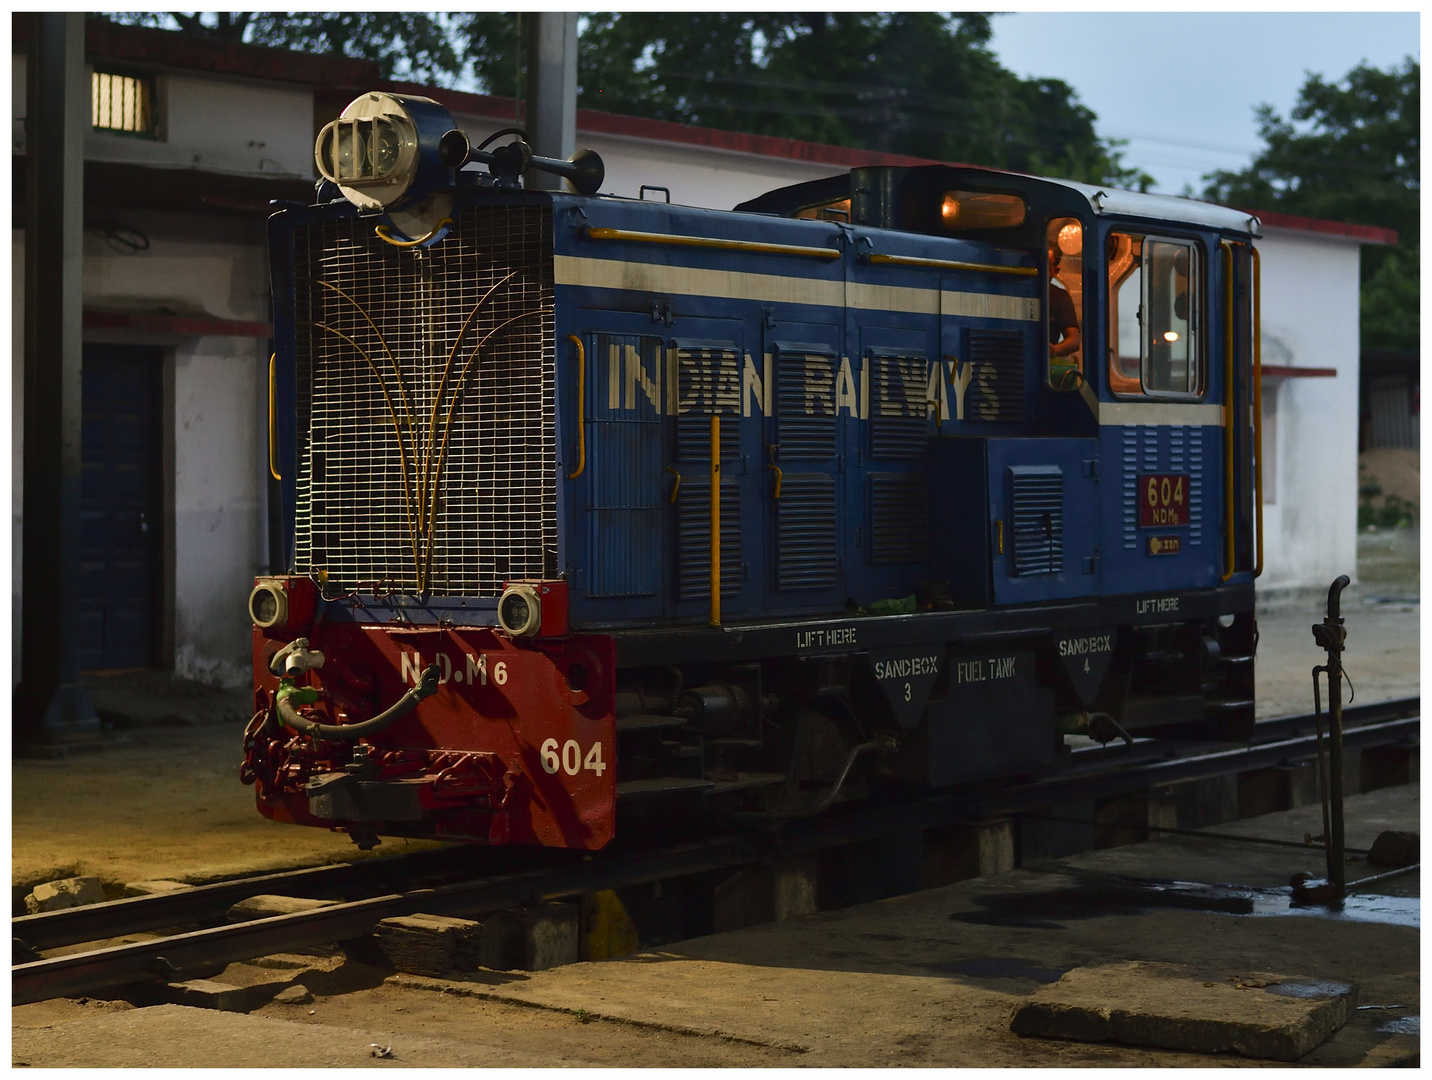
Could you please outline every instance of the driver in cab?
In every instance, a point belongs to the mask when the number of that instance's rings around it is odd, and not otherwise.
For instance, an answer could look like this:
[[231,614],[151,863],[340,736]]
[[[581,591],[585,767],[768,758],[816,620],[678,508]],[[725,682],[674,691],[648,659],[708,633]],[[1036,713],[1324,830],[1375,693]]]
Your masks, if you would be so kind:
[[1082,381],[1082,373],[1078,358],[1073,355],[1080,349],[1081,337],[1075,305],[1071,296],[1058,277],[1062,255],[1056,243],[1047,247],[1049,275],[1048,300],[1049,351],[1050,361],[1050,381],[1055,388],[1063,390],[1076,389]]

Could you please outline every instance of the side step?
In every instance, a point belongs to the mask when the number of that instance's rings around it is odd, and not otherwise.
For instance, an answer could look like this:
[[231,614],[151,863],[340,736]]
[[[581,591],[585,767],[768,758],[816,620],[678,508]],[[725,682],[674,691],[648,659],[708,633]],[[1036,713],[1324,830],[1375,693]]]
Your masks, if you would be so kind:
[[695,778],[675,777],[661,777],[617,783],[616,792],[618,801],[686,793],[707,792],[716,785],[713,781]]
[[753,788],[783,784],[787,778],[784,774],[752,772],[742,772],[733,780],[716,781],[705,794],[709,796],[715,796],[735,791],[753,789]]
[[686,720],[682,717],[666,715],[637,715],[633,716],[618,717],[615,722],[618,735],[632,732],[682,726],[686,724]]

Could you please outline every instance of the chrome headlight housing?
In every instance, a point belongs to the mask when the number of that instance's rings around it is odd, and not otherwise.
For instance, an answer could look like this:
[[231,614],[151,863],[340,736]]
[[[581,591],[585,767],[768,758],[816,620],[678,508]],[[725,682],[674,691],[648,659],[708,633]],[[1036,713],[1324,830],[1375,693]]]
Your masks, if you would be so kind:
[[520,583],[508,585],[499,600],[497,611],[499,623],[512,637],[527,637],[536,635],[541,630],[542,620],[541,601],[535,589],[529,585]]
[[342,195],[362,211],[377,211],[414,205],[443,183],[448,168],[441,163],[438,147],[443,136],[455,128],[450,113],[437,102],[424,97],[373,92],[353,100],[336,119],[322,129],[315,144],[315,161],[321,176],[337,185]]

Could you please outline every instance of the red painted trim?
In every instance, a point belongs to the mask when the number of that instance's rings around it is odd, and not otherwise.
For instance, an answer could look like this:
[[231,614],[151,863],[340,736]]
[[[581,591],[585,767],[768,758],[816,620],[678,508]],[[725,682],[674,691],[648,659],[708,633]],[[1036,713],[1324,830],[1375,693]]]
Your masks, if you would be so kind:
[[1274,228],[1313,232],[1346,237],[1365,243],[1387,246],[1397,246],[1399,234],[1394,230],[1379,227],[1336,222],[1270,211],[1240,208],[1244,212],[1257,216],[1262,225]]
[[1261,365],[1262,376],[1269,377],[1336,377],[1338,371],[1334,368],[1297,367],[1274,365]]
[[[825,164],[844,169],[875,165],[908,166],[939,164],[930,159],[834,146],[772,136],[733,132],[666,121],[621,115],[593,109],[578,109],[577,126],[579,132],[705,147],[725,151]],[[384,81],[379,88],[395,92],[429,97],[456,113],[474,114],[520,127],[521,105],[513,99],[476,94],[410,83]]]
[[272,323],[241,321],[201,317],[85,311],[83,315],[83,328],[95,330],[129,330],[151,333],[187,336],[218,336],[268,338],[273,336]]

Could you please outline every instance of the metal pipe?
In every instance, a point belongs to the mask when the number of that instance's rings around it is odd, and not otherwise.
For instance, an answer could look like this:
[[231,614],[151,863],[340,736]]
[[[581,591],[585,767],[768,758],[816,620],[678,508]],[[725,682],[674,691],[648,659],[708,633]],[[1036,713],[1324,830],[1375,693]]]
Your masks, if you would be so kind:
[[1254,404],[1253,408],[1256,463],[1256,488],[1255,509],[1256,531],[1256,558],[1254,572],[1255,579],[1261,575],[1264,563],[1263,524],[1263,450],[1261,420],[1261,263],[1257,249],[1250,244],[1252,268],[1252,337]]
[[1326,667],[1329,686],[1329,806],[1330,827],[1326,837],[1328,856],[1329,879],[1335,890],[1336,897],[1340,899],[1345,893],[1345,861],[1343,789],[1343,743],[1341,694],[1342,668],[1340,657],[1344,647],[1346,632],[1340,613],[1340,592],[1350,584],[1347,575],[1341,575],[1329,586],[1326,619],[1312,628],[1315,641],[1326,651],[1328,659]]
[[713,413],[710,418],[710,559],[709,624],[715,627],[721,625],[721,554],[720,459],[721,415]]
[[1221,580],[1228,581],[1235,571],[1236,553],[1235,518],[1234,430],[1233,425],[1235,410],[1233,280],[1233,257],[1231,244],[1225,241],[1221,243],[1225,273],[1225,376],[1223,425],[1224,429],[1225,535],[1225,567]]
[[415,687],[409,690],[389,709],[361,723],[342,725],[328,725],[309,720],[300,715],[285,695],[277,701],[277,711],[284,725],[300,733],[328,741],[353,741],[376,734],[387,728],[416,707],[419,702],[436,692],[441,668],[434,662],[426,668]]
[[585,385],[586,363],[584,344],[578,335],[568,335],[568,339],[576,346],[578,371],[577,415],[578,451],[578,462],[576,470],[568,474],[568,480],[574,480],[583,474],[586,462],[585,431]]
[[269,371],[268,432],[269,472],[273,480],[278,481],[283,480],[277,469],[278,458],[277,449],[276,363],[276,352],[270,356]]

